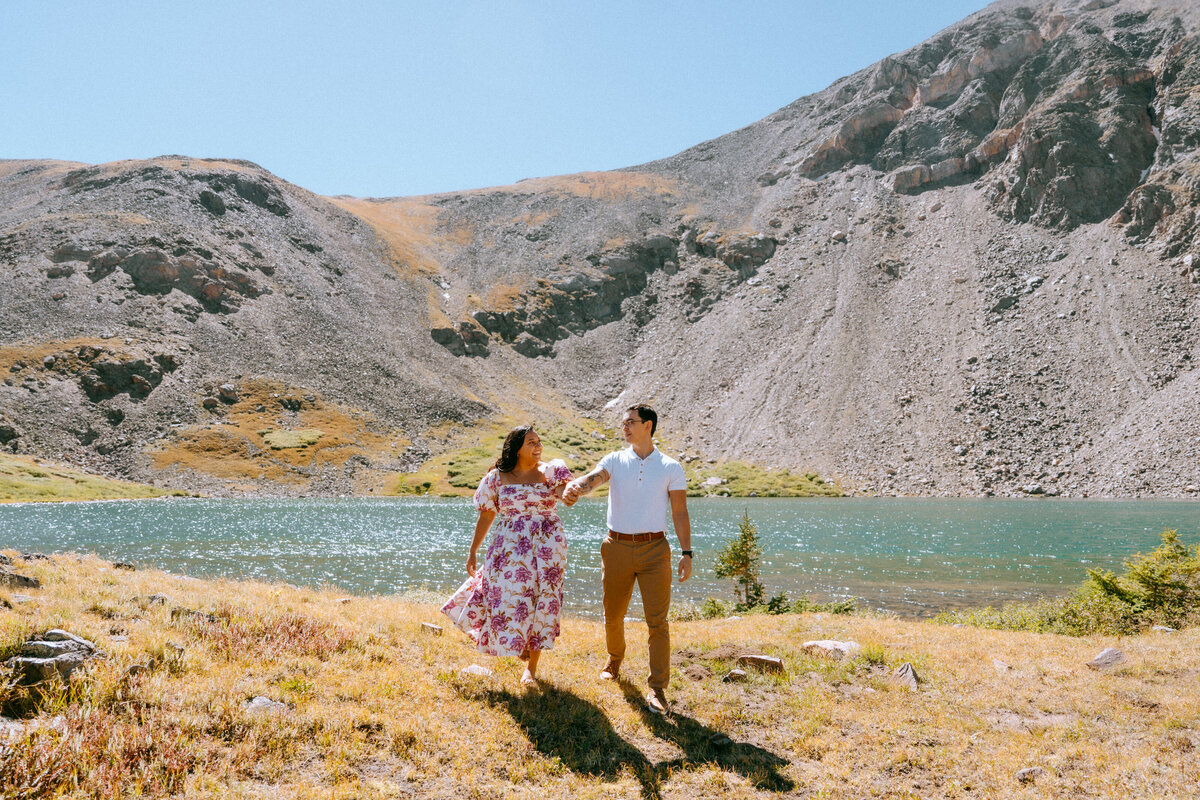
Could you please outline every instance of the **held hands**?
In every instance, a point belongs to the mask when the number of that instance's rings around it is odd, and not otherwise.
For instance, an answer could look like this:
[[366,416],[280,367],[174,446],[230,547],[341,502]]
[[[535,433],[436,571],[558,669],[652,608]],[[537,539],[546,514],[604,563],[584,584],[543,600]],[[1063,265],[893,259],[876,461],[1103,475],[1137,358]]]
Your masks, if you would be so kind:
[[690,577],[692,569],[692,557],[684,555],[680,557],[678,568],[679,583],[685,582]]
[[562,500],[565,505],[572,507],[582,494],[577,481],[574,480],[567,483],[563,491]]

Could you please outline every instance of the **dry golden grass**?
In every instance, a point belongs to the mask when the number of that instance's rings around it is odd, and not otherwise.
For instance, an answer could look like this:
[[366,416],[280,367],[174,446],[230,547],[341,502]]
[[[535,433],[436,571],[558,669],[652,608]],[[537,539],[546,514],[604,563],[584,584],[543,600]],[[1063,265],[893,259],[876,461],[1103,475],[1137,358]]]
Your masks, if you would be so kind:
[[390,251],[395,266],[403,273],[414,271],[418,273],[435,274],[440,272],[440,265],[453,253],[470,243],[475,233],[468,227],[445,229],[441,227],[439,209],[419,198],[366,199],[349,197],[329,197],[328,200],[365,221],[373,229]]
[[[527,695],[518,689],[520,661],[479,656],[456,629],[436,637],[421,633],[421,621],[444,622],[435,609],[396,598],[340,598],[333,592],[248,582],[198,581],[153,571],[119,572],[96,558],[68,556],[17,566],[44,581],[34,601],[0,611],[0,657],[34,632],[61,626],[92,639],[108,653],[68,690],[48,693],[28,735],[0,753],[4,797],[43,778],[36,796],[99,797],[206,797],[757,798],[761,797],[1134,798],[1194,797],[1200,774],[1195,748],[1200,739],[1200,634],[1195,630],[1118,640],[961,629],[896,619],[807,615],[674,623],[676,653],[708,653],[725,643],[781,657],[787,670],[783,676],[753,675],[742,685],[720,682],[729,661],[698,659],[715,674],[695,681],[675,667],[669,691],[675,713],[666,719],[649,714],[640,701],[646,669],[643,625],[629,624],[630,651],[621,685],[599,681],[604,631],[597,621],[568,617],[558,646],[541,659],[542,692]],[[811,638],[855,638],[871,657],[833,663],[805,655],[799,645]],[[1109,644],[1120,647],[1130,660],[1111,672],[1095,673],[1083,663]],[[886,677],[901,662],[912,662],[924,681],[915,693],[894,686]],[[254,715],[246,703],[258,695],[285,703],[283,712]],[[1018,784],[1015,772],[1033,765],[1046,771],[1033,784]],[[472,662],[496,670],[490,679],[460,674]],[[6,708],[26,701],[2,682]],[[152,592],[170,596],[166,605],[147,602]],[[134,663],[149,670],[128,678]]]
[[73,351],[80,346],[88,346],[103,350],[112,350],[115,354],[122,355],[127,349],[123,340],[97,338],[93,337],[78,337],[64,340],[48,340],[19,342],[0,348],[0,370],[7,374],[17,362],[22,362],[26,365],[23,369],[34,371],[42,368],[42,362],[45,357],[53,355],[61,361],[63,366],[69,365],[77,368],[81,364]]
[[500,192],[539,193],[573,196],[597,200],[608,203],[622,201],[638,195],[675,196],[683,192],[683,186],[677,181],[662,175],[627,171],[609,172],[585,172],[566,175],[527,179],[511,185],[478,189],[460,193],[468,195]]
[[[330,465],[342,467],[351,456],[392,459],[409,444],[408,440],[381,425],[369,413],[331,403],[305,389],[266,380],[248,380],[239,384],[237,403],[220,406],[221,412],[208,424],[188,427],[151,446],[153,467],[160,470],[188,469],[227,481],[269,480],[283,485],[299,485],[309,481],[308,467]],[[372,486],[382,486],[388,475],[370,470],[359,470],[363,494]]]

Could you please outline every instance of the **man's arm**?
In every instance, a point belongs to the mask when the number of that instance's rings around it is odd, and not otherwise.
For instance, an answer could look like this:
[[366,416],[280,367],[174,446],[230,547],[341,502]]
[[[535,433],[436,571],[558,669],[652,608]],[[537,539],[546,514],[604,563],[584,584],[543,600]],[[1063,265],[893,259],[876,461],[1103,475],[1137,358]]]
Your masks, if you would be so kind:
[[[690,519],[686,504],[686,490],[673,490],[668,492],[674,529],[682,551],[691,552],[691,542]],[[678,565],[679,582],[684,582],[690,577],[692,566],[692,559],[690,555],[682,555]]]
[[563,493],[563,503],[570,507],[582,496],[587,494],[610,479],[610,476],[606,469],[598,466],[589,473],[568,483]]

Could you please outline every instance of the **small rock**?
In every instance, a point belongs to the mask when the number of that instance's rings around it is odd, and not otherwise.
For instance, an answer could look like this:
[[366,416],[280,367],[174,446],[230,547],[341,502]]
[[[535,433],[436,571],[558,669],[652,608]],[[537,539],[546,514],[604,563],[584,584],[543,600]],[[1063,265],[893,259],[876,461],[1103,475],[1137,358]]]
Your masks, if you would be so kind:
[[150,669],[147,665],[135,663],[129,666],[126,670],[125,675],[130,678],[149,673]]
[[810,654],[836,659],[844,658],[860,651],[861,647],[858,643],[852,640],[843,641],[829,640],[812,640],[804,642],[803,649]]
[[58,679],[68,681],[72,673],[84,664],[85,656],[81,653],[73,652],[50,658],[24,657],[15,657],[5,662],[12,670],[19,683],[29,686],[48,682]]
[[268,714],[287,712],[288,706],[284,703],[273,700],[264,696],[257,696],[247,703],[245,708],[248,714],[257,714],[270,713]]
[[349,604],[353,599],[349,597],[344,597],[342,598],[337,598],[335,602],[339,604]]
[[711,746],[721,748],[725,748],[731,746],[733,743],[732,739],[723,733],[714,733],[709,740]]
[[12,588],[30,588],[35,589],[40,588],[41,584],[37,579],[16,573],[6,569],[0,569],[0,586],[4,586]]
[[1040,777],[1044,774],[1044,769],[1036,766],[1034,767],[1028,767],[1021,770],[1016,773],[1016,780],[1020,783],[1026,784],[1035,782]]
[[993,659],[992,665],[998,673],[1003,673],[1011,670],[1011,667],[1007,664],[997,659]]
[[24,722],[18,720],[0,716],[0,745],[11,744],[15,744],[24,736],[26,727]]
[[1168,633],[1172,633],[1176,632],[1176,629],[1172,627],[1164,625],[1155,625],[1150,629],[1155,632]]
[[217,398],[209,396],[211,397],[205,397],[202,401],[202,405],[204,409],[211,410],[215,408],[219,405],[219,401]]
[[47,355],[43,360],[43,366],[48,369],[52,369],[56,362],[56,357],[52,355]]
[[11,566],[12,562],[11,558],[4,554],[0,554],[0,565]]
[[1045,489],[1039,484],[1035,483],[1033,484],[1028,484],[1022,487],[1023,492],[1030,495],[1039,495],[1045,493]]
[[158,593],[147,596],[146,600],[149,605],[159,605],[157,604],[165,605],[170,603],[171,601],[170,597],[164,594]]
[[79,653],[85,656],[95,652],[95,646],[87,642],[82,643],[69,640],[61,641],[43,641],[35,640],[24,643],[20,651],[20,655],[33,658],[55,658],[62,655],[72,653]]
[[443,631],[442,627],[431,623],[422,622],[422,631],[425,633],[437,636],[441,635]]
[[459,673],[480,677],[491,677],[493,672],[479,665],[473,664],[461,669]]
[[49,555],[41,553],[22,553],[21,558],[25,561],[50,561],[53,559]]
[[1094,669],[1106,669],[1117,665],[1123,663],[1127,660],[1124,654],[1119,650],[1115,648],[1105,648],[1086,665]]
[[917,691],[920,680],[912,664],[906,662],[896,669],[892,674],[891,681],[896,684],[911,691]]
[[226,383],[219,386],[219,393],[220,399],[228,403],[235,403],[238,399],[238,395],[235,384]]
[[937,201],[929,208],[929,212],[934,213],[940,211],[944,204],[940,201]]
[[831,237],[832,240],[838,242],[844,242],[846,239],[846,232],[839,230],[835,230]]
[[732,669],[722,680],[726,683],[744,682],[747,678],[747,674],[744,670],[736,669]]
[[121,570],[132,571],[136,570],[136,566],[134,564],[127,562],[113,562],[113,567]]
[[764,671],[769,672],[781,673],[785,670],[781,659],[765,655],[757,654],[742,655],[738,659],[738,664],[746,666],[752,666]]
[[22,594],[13,594],[9,596],[13,603],[22,604],[24,603],[35,602],[35,598]]

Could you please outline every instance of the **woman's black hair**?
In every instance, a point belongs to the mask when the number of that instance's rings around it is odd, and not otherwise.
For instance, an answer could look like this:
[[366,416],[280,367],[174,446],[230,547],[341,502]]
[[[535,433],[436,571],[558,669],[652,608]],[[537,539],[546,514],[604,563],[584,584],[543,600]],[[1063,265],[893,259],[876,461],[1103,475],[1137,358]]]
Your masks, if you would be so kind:
[[511,430],[503,443],[501,455],[493,465],[493,468],[503,473],[510,472],[517,464],[519,451],[523,446],[527,433],[533,429],[531,425],[525,424]]

